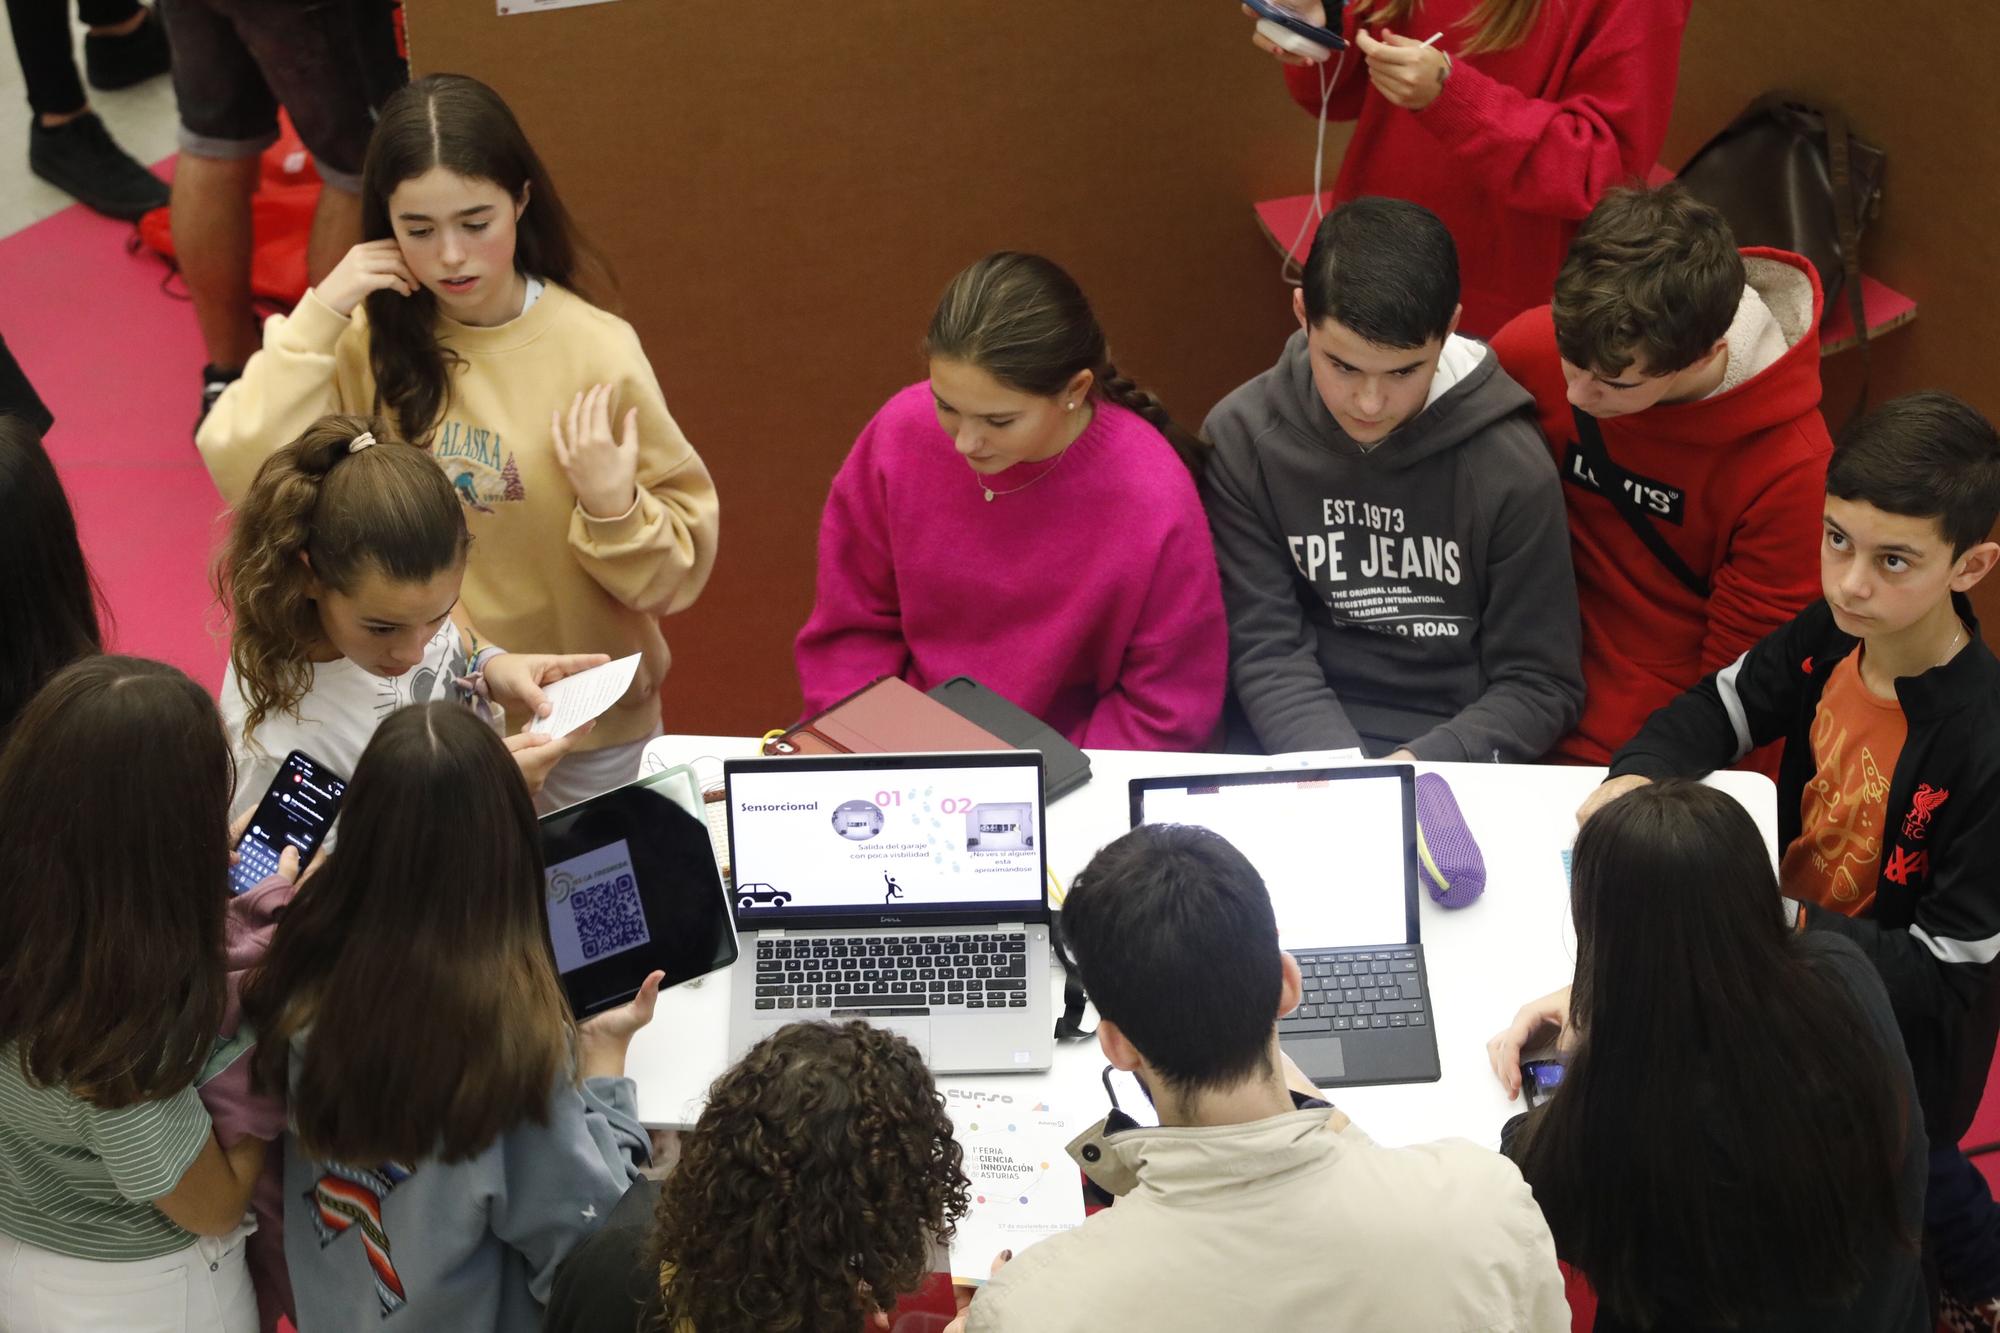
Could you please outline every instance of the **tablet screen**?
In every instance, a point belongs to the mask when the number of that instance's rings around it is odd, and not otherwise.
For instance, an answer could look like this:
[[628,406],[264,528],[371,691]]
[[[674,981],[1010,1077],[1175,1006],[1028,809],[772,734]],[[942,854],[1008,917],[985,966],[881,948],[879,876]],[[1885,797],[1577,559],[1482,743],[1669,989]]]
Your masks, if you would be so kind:
[[652,969],[665,971],[664,989],[729,965],[736,957],[735,932],[706,823],[686,811],[667,794],[666,783],[677,775],[661,774],[542,818],[550,941],[573,1011],[579,1019],[629,1000]]

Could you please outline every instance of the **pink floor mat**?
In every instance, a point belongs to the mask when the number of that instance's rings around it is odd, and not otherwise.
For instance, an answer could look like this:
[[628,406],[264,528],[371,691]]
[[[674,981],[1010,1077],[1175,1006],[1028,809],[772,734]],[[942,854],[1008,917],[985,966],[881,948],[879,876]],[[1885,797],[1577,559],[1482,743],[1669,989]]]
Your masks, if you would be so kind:
[[[84,549],[112,611],[114,650],[170,661],[211,690],[220,684],[227,644],[211,633],[215,620],[205,577],[222,506],[191,442],[204,356],[191,305],[162,291],[165,264],[153,255],[126,251],[134,228],[75,206],[0,241],[0,331],[57,419],[46,442],[77,512]],[[170,176],[171,158],[154,169]]]

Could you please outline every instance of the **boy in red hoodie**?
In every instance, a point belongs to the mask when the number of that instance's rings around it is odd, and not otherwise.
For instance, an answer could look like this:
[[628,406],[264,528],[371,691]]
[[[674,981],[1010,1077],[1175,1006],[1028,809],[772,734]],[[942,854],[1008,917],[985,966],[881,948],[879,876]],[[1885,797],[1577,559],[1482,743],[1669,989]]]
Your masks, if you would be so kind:
[[1722,215],[1671,185],[1614,191],[1583,222],[1557,280],[1554,304],[1518,315],[1491,343],[1506,371],[1532,394],[1563,481],[1583,628],[1586,699],[1581,721],[1553,753],[1570,761],[1604,765],[1656,709],[1736,658],[1817,597],[1820,508],[1831,439],[1818,411],[1821,284],[1808,260],[1785,251],[1738,248]]

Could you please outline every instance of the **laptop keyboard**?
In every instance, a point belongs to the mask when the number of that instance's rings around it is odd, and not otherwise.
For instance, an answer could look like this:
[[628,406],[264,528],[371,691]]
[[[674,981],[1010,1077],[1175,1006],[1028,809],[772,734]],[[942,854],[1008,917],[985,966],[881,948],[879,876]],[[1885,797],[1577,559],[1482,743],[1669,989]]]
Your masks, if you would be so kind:
[[759,1011],[819,1011],[832,1009],[899,1012],[914,1009],[1027,1008],[1027,935],[1005,931],[905,936],[810,936],[756,941],[755,1008]]
[[1421,970],[1413,947],[1389,949],[1296,954],[1302,975],[1303,995],[1299,1007],[1279,1023],[1280,1035],[1428,1026],[1428,999],[1423,990]]

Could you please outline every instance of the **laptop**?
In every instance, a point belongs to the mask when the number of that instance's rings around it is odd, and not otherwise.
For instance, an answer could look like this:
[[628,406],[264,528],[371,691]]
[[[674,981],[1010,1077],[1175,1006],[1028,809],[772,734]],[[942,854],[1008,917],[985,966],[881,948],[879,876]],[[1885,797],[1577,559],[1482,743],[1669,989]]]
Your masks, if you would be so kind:
[[1042,755],[1036,752],[993,751],[972,753],[842,754],[728,760],[724,765],[734,916],[742,960],[735,969],[730,1012],[731,1059],[789,1021],[860,1019],[906,1036],[937,1073],[1047,1070],[1053,1055]]
[[1278,1024],[1283,1050],[1321,1087],[1436,1081],[1440,1067],[1419,925],[1417,837],[1412,766],[1379,764],[1357,767],[1135,779],[1130,782],[1131,824],[1172,823],[1203,826],[1225,837],[1258,869],[1271,895],[1282,947],[1294,956],[1304,977],[1301,1005]]

